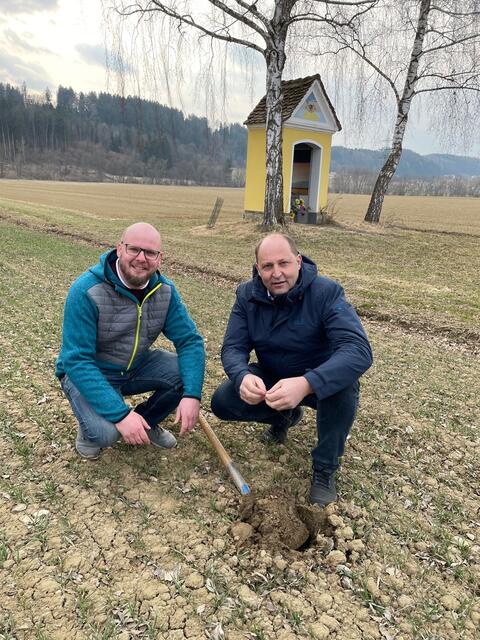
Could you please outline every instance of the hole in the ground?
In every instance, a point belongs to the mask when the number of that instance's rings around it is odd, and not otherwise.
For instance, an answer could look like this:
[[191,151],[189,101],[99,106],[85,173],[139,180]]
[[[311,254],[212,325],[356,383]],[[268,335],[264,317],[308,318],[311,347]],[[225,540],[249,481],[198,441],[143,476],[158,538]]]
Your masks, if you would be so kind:
[[274,551],[279,548],[285,548],[300,551],[304,551],[310,547],[316,539],[317,534],[321,532],[328,534],[331,528],[327,521],[327,517],[323,510],[317,507],[300,504],[295,497],[282,491],[259,493],[255,493],[243,498],[240,510],[240,517],[243,522],[249,523],[254,530],[252,542],[265,549],[270,549]]

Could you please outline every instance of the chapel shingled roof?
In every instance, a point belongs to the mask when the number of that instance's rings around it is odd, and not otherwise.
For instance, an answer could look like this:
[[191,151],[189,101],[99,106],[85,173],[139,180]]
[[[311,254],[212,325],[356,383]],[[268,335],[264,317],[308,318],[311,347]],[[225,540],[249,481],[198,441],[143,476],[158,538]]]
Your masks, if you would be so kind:
[[[284,96],[282,108],[282,123],[290,118],[298,105],[312,85],[317,79],[319,83],[335,120],[338,130],[342,128],[332,104],[331,103],[319,74],[310,76],[286,81],[282,81],[282,85]],[[245,125],[262,124],[266,124],[266,96],[263,97],[249,115],[244,123]]]

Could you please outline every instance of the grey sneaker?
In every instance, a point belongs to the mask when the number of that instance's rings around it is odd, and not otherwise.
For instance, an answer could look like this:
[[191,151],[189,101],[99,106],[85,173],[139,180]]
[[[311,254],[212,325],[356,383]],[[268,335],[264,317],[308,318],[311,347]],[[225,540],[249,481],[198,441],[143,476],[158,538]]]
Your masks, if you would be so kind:
[[82,458],[91,460],[95,460],[99,457],[101,450],[99,446],[92,442],[86,439],[82,434],[79,427],[75,444],[76,451]]
[[284,411],[281,419],[278,423],[270,425],[261,435],[261,441],[265,443],[284,444],[288,437],[288,430],[299,423],[302,419],[304,414],[304,408],[300,406],[285,412]]
[[158,447],[168,449],[174,448],[177,444],[177,441],[174,435],[170,431],[158,426],[147,431],[147,433],[151,443],[152,444]]
[[313,469],[312,480],[309,496],[309,500],[310,504],[317,504],[322,508],[337,500],[337,495],[334,476],[336,472],[330,472],[324,469],[322,470],[317,470]]

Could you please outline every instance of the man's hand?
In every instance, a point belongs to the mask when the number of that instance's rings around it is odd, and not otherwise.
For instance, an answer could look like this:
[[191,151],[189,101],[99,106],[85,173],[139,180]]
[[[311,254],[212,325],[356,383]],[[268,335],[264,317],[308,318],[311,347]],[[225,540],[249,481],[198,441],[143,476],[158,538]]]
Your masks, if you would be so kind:
[[177,408],[175,419],[175,423],[181,422],[181,428],[179,434],[180,436],[184,436],[194,428],[197,422],[200,408],[200,401],[195,398],[182,398]]
[[294,408],[300,404],[304,397],[314,392],[307,380],[303,375],[298,377],[288,378],[280,380],[271,388],[268,391],[265,396],[265,401],[267,405],[276,410],[284,410]]
[[133,445],[147,445],[151,443],[146,432],[150,427],[141,415],[133,411],[131,411],[125,418],[115,425],[126,443]]
[[261,402],[265,399],[266,389],[265,385],[262,379],[259,377],[249,373],[244,376],[239,389],[241,399],[248,404],[253,405],[259,404]]

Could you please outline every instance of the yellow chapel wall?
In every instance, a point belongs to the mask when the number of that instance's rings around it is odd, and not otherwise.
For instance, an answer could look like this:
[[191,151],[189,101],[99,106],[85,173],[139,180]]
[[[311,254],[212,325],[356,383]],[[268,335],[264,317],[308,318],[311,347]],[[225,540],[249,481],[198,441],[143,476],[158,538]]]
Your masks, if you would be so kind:
[[265,160],[266,134],[264,127],[249,127],[248,132],[247,151],[245,193],[244,200],[244,207],[245,211],[253,211],[262,212],[264,208],[265,185],[266,179],[266,164]]
[[[299,142],[308,141],[318,144],[322,149],[321,167],[319,185],[319,208],[325,207],[327,202],[332,133],[283,127],[283,147],[284,212],[290,212],[290,197],[292,162],[292,151],[293,145]],[[245,211],[263,212],[264,205],[266,174],[265,149],[266,143],[265,127],[248,127],[248,135],[246,172],[246,182],[244,202]]]

